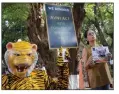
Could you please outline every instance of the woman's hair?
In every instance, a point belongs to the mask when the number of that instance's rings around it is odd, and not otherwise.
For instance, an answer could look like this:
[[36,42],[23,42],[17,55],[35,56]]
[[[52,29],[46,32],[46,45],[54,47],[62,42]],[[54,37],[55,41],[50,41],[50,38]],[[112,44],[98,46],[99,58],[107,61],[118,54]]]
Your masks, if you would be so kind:
[[87,40],[87,34],[89,30],[86,30],[84,33],[84,37],[86,40],[88,45],[89,43]]

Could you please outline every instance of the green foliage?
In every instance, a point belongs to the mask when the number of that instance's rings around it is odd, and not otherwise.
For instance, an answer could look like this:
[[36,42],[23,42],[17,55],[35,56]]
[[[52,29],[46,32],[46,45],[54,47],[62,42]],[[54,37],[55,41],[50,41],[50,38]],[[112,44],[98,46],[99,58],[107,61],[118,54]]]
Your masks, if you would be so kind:
[[87,4],[89,3],[85,4],[86,17],[85,21],[86,20],[91,19],[89,20],[94,20],[94,15],[95,17],[94,13],[94,9],[93,8],[95,4]]
[[3,13],[2,18],[3,19],[11,21],[18,21],[16,20],[21,21],[25,21],[27,19],[29,11],[29,4],[21,3],[10,3],[12,4],[6,3],[2,3],[2,15]]
[[[30,9],[30,4],[24,3],[2,3],[2,39],[3,43],[7,43],[9,41],[17,41],[17,39],[21,38],[25,40],[28,40],[27,33],[27,24],[26,22],[29,15]],[[96,33],[98,40],[99,43],[100,41],[100,35],[96,27],[94,22],[96,21],[98,22],[100,26],[99,26],[102,31],[104,35],[105,39],[109,45],[111,47],[112,47],[113,41],[113,27],[114,29],[113,20],[113,3],[98,3],[96,9],[96,15],[95,13],[95,9],[96,3],[86,3],[85,5],[85,9],[86,15],[85,13],[85,18],[82,24],[82,33],[81,31],[82,40],[85,44],[86,42],[86,40],[84,38],[84,32],[88,29],[90,28],[94,30]],[[57,3],[57,5],[60,5],[73,7],[73,3]],[[42,15],[45,23],[45,14],[44,9]],[[96,17],[99,20],[95,20]]]
[[28,16],[29,10],[29,6],[28,4],[20,3],[22,4],[18,3],[14,4],[16,3],[2,3],[2,39],[5,40],[13,41],[14,39],[14,41],[18,39],[19,38],[23,38],[23,40],[26,36],[27,26],[26,28],[27,24],[26,21]]
[[[113,3],[86,3],[85,6],[85,11],[86,13],[85,18],[82,25],[82,33],[81,31],[82,35],[83,35],[83,34],[86,30],[91,29],[95,31],[98,39],[98,41],[99,43],[101,39],[100,36],[99,32],[95,25],[95,22],[99,23],[99,27],[103,34],[106,41],[110,47],[114,46],[112,45],[113,43],[113,38],[114,26],[113,19],[114,21],[113,16],[113,10],[114,12],[113,8],[114,10],[113,5]],[[82,36],[82,40],[85,44],[86,43],[84,37],[85,36]],[[97,19],[97,20],[95,19],[96,17]]]
[[60,5],[71,7],[73,7],[73,3],[60,3]]
[[28,17],[29,11],[29,4],[21,3],[2,3],[2,49],[3,53],[4,53],[6,46],[7,43],[9,42],[13,42],[18,40],[19,39],[28,40],[27,33],[27,25],[26,21]]

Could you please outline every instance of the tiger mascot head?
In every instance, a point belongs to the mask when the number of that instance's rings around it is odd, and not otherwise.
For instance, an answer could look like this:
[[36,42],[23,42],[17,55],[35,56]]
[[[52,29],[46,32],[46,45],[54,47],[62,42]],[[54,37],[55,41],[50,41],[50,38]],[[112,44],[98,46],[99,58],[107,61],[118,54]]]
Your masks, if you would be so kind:
[[10,42],[6,45],[7,51],[5,53],[5,61],[8,68],[11,73],[19,77],[25,77],[30,75],[30,74],[33,70],[37,62],[38,58],[37,51],[36,53],[37,49],[37,45],[36,44],[32,44],[28,42],[24,41],[19,41],[15,43]]

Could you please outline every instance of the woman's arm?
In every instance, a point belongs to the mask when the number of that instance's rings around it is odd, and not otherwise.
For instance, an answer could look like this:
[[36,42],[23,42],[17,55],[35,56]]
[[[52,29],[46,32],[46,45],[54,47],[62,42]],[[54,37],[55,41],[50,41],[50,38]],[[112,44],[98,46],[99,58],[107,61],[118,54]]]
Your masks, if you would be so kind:
[[86,69],[88,68],[87,59],[87,51],[85,47],[82,52],[82,60],[81,61]]
[[87,52],[86,48],[84,48],[82,54],[82,62],[84,63],[85,67],[86,70],[94,67],[95,65],[93,62],[92,57],[91,55],[88,59],[87,56]]

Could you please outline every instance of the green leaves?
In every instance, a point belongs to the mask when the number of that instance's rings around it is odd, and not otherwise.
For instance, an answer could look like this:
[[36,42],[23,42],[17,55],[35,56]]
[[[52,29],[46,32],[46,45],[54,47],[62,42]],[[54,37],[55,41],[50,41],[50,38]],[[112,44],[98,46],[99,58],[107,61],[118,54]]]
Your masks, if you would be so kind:
[[[112,42],[108,42],[112,40],[113,40],[113,34],[114,30],[113,31],[114,26],[113,19],[113,3],[85,3],[85,9],[86,15],[85,13],[85,18],[82,24],[82,29],[81,33],[82,37],[82,41],[86,43],[83,36],[85,31],[90,28],[95,31],[96,31],[97,36],[99,43],[101,40],[99,30],[100,29],[103,34],[106,41],[109,45],[113,44],[113,41]],[[30,12],[30,4],[24,3],[2,3],[2,38],[3,40],[7,40],[11,41],[16,40],[19,38],[20,38],[28,40],[27,33],[27,22],[26,22]],[[73,7],[73,3],[59,3],[56,5],[63,5]],[[42,15],[44,20],[45,22],[45,15],[44,10]],[[96,27],[96,23],[100,24],[99,25],[98,28]],[[6,25],[5,21],[8,21],[8,26]]]
[[28,40],[27,33],[27,21],[26,23],[29,14],[29,10],[30,10],[29,4],[21,3],[2,3],[2,40],[3,54],[4,52],[6,47],[5,47],[7,43],[11,41],[11,42],[16,41],[19,39],[19,38],[24,40]]
[[3,16],[2,14],[3,19],[8,19],[6,20],[12,21],[10,20],[14,21],[18,20],[23,21],[27,19],[29,11],[29,5],[24,3],[19,4],[21,3],[15,3],[11,4],[7,3],[2,3],[2,12]]
[[90,19],[91,20],[93,20],[95,15],[94,14],[94,9],[93,9],[95,5],[96,4],[87,4],[89,3],[85,4],[86,17]]
[[[114,8],[112,7],[114,7],[113,3],[86,3],[85,5],[85,9],[86,15],[84,21],[82,25],[82,32],[83,34],[86,30],[91,29],[95,31],[98,31],[96,32],[98,40],[98,41],[102,43],[100,44],[103,44],[104,39],[108,44],[111,48],[112,47],[113,41],[114,24],[113,22],[114,18],[113,20],[113,14]],[[85,41],[84,38],[83,40],[84,36],[82,36],[82,39],[85,43]],[[104,38],[100,38],[103,36],[100,34],[103,34]],[[103,33],[98,33],[101,32]]]

